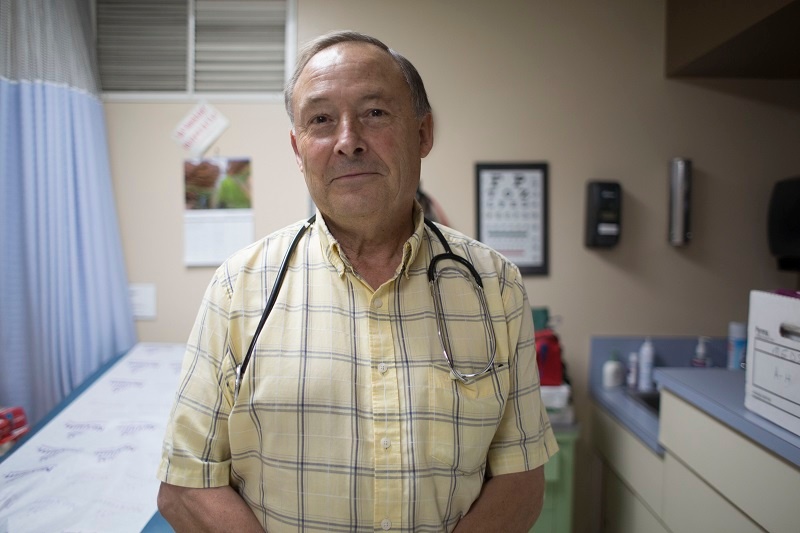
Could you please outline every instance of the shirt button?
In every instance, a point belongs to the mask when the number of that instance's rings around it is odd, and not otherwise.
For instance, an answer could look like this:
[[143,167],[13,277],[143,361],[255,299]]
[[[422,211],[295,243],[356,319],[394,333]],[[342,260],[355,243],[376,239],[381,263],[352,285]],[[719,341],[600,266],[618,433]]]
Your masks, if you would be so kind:
[[391,445],[391,442],[389,438],[384,437],[381,441],[381,443],[384,449],[388,449]]
[[381,308],[383,305],[383,300],[380,298],[375,298],[374,300],[374,304],[377,308]]
[[387,519],[383,519],[381,523],[381,526],[383,530],[388,530],[390,529],[392,525],[391,520]]
[[378,367],[378,371],[382,374],[384,374],[387,370],[388,368],[386,364],[384,363],[379,363]]

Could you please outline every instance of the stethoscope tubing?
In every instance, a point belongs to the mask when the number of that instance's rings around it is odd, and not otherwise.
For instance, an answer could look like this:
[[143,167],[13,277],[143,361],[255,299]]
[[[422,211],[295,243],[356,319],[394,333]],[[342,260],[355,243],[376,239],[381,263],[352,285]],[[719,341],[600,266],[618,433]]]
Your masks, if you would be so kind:
[[234,392],[234,403],[237,400],[243,374],[247,367],[252,356],[258,338],[276,302],[279,292],[288,269],[288,264],[291,257],[300,240],[308,228],[315,222],[316,214],[310,217],[303,225],[295,236],[282,260],[275,283],[271,291],[260,320],[247,351],[244,359],[236,368],[236,376]]

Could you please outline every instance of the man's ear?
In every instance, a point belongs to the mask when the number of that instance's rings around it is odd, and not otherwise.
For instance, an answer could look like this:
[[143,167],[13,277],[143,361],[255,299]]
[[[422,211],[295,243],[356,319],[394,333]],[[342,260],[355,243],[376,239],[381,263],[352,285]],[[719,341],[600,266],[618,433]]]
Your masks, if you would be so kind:
[[433,129],[433,118],[432,113],[427,113],[423,118],[420,124],[419,130],[420,146],[420,157],[423,158],[429,154],[433,146],[434,138]]
[[296,161],[301,172],[305,171],[304,170],[302,157],[299,152],[297,145],[297,141],[294,129],[292,128],[290,131],[290,141],[295,155]]

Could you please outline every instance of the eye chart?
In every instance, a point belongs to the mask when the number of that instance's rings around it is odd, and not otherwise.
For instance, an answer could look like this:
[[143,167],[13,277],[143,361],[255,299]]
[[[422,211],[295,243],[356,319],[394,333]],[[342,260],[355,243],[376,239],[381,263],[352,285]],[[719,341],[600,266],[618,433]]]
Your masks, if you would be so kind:
[[547,224],[547,187],[548,167],[546,163],[491,164],[479,162],[476,166],[477,188],[477,198],[478,240],[495,249],[517,265],[523,275],[548,275]]

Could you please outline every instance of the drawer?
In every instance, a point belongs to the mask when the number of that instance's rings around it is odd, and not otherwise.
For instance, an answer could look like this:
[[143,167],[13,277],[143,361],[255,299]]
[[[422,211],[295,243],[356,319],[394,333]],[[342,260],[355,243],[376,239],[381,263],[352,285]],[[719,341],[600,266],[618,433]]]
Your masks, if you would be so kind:
[[663,520],[672,531],[680,532],[689,531],[718,531],[742,533],[759,533],[764,531],[753,522],[748,517],[695,475],[668,452],[665,456]]
[[677,458],[701,479],[762,527],[773,533],[795,533],[800,519],[796,495],[800,494],[800,471],[746,437],[694,407],[668,390],[662,390],[659,439],[668,452]]
[[610,469],[626,484],[659,516],[661,512],[662,496],[663,459],[652,451],[619,422],[601,407],[594,405],[593,410],[593,438],[595,447]]

